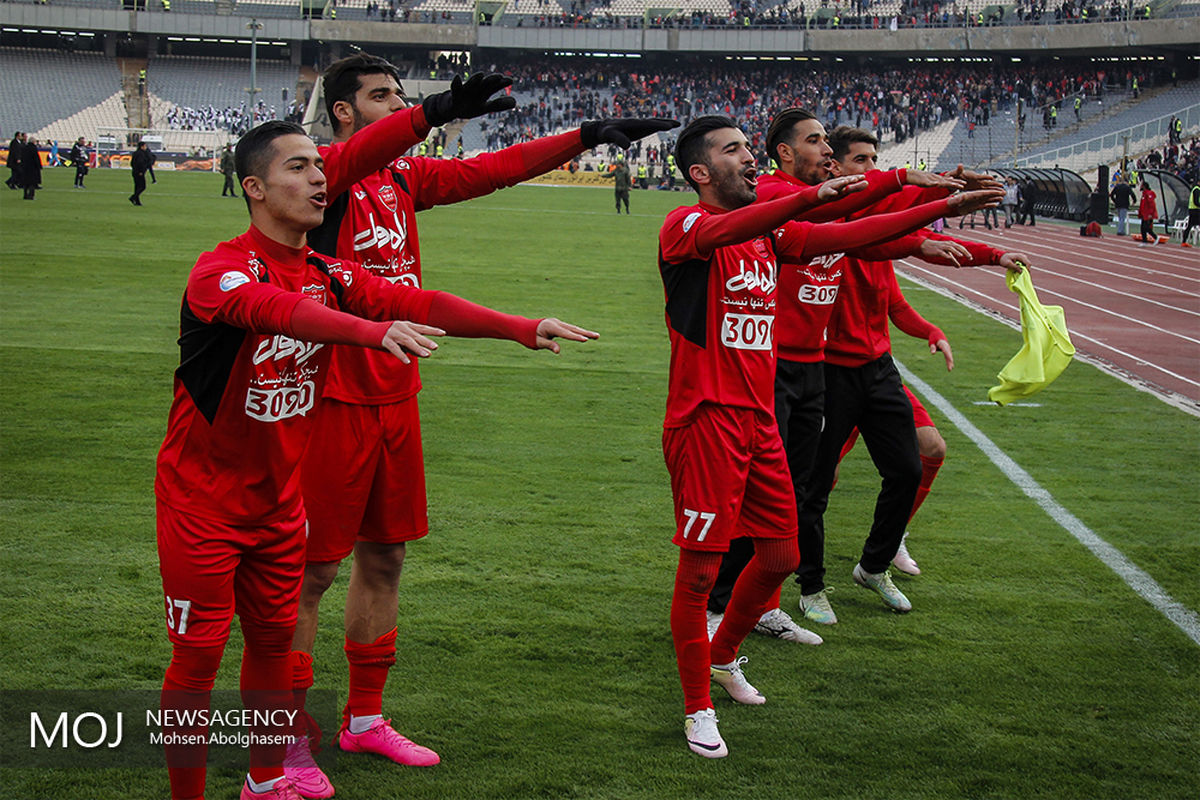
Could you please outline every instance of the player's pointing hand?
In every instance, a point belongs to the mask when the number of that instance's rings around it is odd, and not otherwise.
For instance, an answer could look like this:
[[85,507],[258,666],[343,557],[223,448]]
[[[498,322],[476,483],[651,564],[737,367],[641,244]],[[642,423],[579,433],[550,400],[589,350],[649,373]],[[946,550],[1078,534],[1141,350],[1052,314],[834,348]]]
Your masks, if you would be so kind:
[[970,263],[972,259],[970,251],[964,246],[955,241],[931,239],[924,239],[920,246],[919,257],[929,260],[934,259],[942,259],[951,263],[956,267],[960,267],[964,263]]
[[381,341],[381,348],[390,352],[404,363],[411,363],[407,352],[422,358],[430,356],[432,351],[438,348],[438,344],[427,337],[445,335],[445,331],[437,327],[406,321],[393,321]]
[[926,188],[943,188],[952,191],[960,190],[966,187],[965,182],[952,175],[948,176],[915,169],[906,169],[906,185],[916,186]]
[[616,118],[587,121],[580,126],[581,142],[585,148],[590,149],[605,143],[614,144],[624,149],[630,148],[632,141],[641,139],[653,133],[662,132],[680,126],[679,120],[660,118]]
[[835,178],[826,181],[821,184],[818,191],[818,199],[822,201],[829,201],[837,199],[845,195],[867,188],[866,179],[860,175],[854,175]]
[[963,216],[974,211],[998,206],[1004,197],[1004,191],[1000,189],[990,189],[959,193],[949,198],[950,212],[947,216]]
[[427,96],[422,104],[426,120],[432,127],[439,127],[457,119],[470,119],[490,113],[509,110],[515,107],[516,99],[510,96],[492,97],[498,92],[512,85],[512,79],[502,74],[478,72],[472,75],[464,82],[459,74],[455,76],[449,90]]
[[556,318],[545,318],[539,322],[536,331],[536,349],[547,349],[556,354],[560,352],[560,348],[554,338],[560,338],[572,341],[581,342],[598,338],[599,334],[572,324],[564,322]]

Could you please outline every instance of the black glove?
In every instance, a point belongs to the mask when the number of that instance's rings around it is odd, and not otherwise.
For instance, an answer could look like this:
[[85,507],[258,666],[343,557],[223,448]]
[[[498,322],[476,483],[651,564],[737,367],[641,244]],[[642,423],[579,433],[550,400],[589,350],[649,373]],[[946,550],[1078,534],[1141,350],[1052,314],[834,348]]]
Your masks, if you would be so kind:
[[456,119],[469,119],[493,112],[509,110],[516,106],[515,98],[508,96],[490,99],[492,95],[512,85],[512,79],[499,73],[486,74],[479,72],[470,76],[465,83],[459,75],[455,76],[449,90],[426,97],[422,104],[427,122],[433,127],[440,127]]
[[580,128],[582,145],[589,150],[603,143],[614,144],[624,149],[629,148],[633,140],[641,139],[653,133],[665,131],[680,126],[679,120],[659,118],[617,118],[588,121],[583,123]]

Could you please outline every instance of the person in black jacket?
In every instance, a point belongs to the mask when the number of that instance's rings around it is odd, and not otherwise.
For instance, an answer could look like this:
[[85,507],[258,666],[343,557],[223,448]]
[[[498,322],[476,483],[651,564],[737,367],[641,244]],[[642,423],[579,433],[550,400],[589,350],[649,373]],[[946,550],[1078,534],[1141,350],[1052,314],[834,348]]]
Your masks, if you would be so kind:
[[84,137],[79,137],[77,141],[73,146],[70,152],[69,158],[75,168],[75,175],[74,188],[84,188],[84,178],[89,170],[88,164],[89,156]]
[[20,187],[20,165],[21,157],[24,151],[23,144],[23,140],[24,134],[18,131],[14,133],[14,136],[10,143],[8,148],[7,165],[10,170],[10,177],[6,182],[6,186],[14,190]]
[[28,138],[21,146],[21,153],[19,173],[19,184],[24,188],[24,200],[34,200],[36,191],[41,185],[41,174],[42,166],[36,140]]
[[138,147],[133,154],[131,161],[131,167],[134,184],[134,192],[129,199],[132,204],[138,206],[144,205],[140,202],[140,195],[146,190],[146,171],[154,164],[155,159],[145,142],[139,142]]

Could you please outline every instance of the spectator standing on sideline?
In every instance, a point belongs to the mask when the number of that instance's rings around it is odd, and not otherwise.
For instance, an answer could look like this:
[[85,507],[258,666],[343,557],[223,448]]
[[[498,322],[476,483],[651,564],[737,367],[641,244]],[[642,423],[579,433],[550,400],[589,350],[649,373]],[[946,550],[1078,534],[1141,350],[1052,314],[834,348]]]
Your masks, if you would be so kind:
[[1005,194],[1003,204],[1005,212],[1005,228],[1011,228],[1015,218],[1019,200],[1019,188],[1016,179],[1012,177],[1007,177],[1005,185]]
[[21,187],[20,165],[24,150],[23,146],[25,134],[21,132],[17,131],[10,143],[8,148],[7,165],[10,170],[10,176],[6,183],[9,188],[15,190]]
[[131,158],[131,169],[134,185],[134,193],[129,197],[129,201],[136,206],[141,206],[140,196],[146,189],[146,173],[153,163],[154,157],[144,141],[139,143]]
[[222,152],[219,163],[220,169],[224,177],[224,183],[222,192],[222,196],[237,197],[234,181],[235,164],[235,160],[231,144],[227,144]]
[[1149,182],[1143,181],[1141,185],[1141,198],[1139,206],[1139,217],[1141,225],[1141,238],[1144,243],[1153,243],[1157,241],[1154,231],[1154,223],[1158,215],[1156,194],[1150,187]]
[[74,188],[85,188],[84,184],[84,180],[89,170],[88,164],[89,156],[88,149],[84,137],[80,136],[73,146],[69,154],[69,158],[75,169]]
[[1200,179],[1196,179],[1193,183],[1189,192],[1188,199],[1188,223],[1183,233],[1182,242],[1182,247],[1193,247],[1188,240],[1193,228],[1200,227]]
[[630,214],[629,201],[631,186],[631,175],[627,164],[623,155],[618,154],[616,166],[603,176],[614,180],[616,213],[620,213],[623,202],[626,214]]
[[1038,199],[1038,191],[1033,180],[1031,179],[1020,186],[1021,208],[1019,221],[1022,225],[1027,224],[1030,226],[1036,226],[1035,213],[1035,205]]
[[20,172],[20,184],[24,190],[24,199],[29,200],[35,199],[36,190],[41,187],[41,179],[42,167],[38,145],[35,139],[27,137],[21,147]]
[[1128,214],[1132,203],[1137,201],[1137,197],[1132,188],[1128,184],[1127,178],[1123,174],[1118,176],[1116,185],[1109,194],[1116,212],[1116,227],[1118,236],[1125,236],[1127,232]]

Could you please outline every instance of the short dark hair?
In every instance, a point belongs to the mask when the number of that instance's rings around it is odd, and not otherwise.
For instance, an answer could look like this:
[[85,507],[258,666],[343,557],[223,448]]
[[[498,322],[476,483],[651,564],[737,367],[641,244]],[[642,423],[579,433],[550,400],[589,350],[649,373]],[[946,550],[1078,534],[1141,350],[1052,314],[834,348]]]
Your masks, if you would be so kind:
[[386,59],[362,52],[338,60],[329,66],[322,79],[322,85],[325,103],[330,122],[335,132],[340,132],[340,124],[334,114],[333,107],[338,101],[344,101],[352,104],[357,91],[361,88],[361,76],[377,74],[391,75],[400,85],[401,76],[398,68]]
[[876,136],[865,129],[843,125],[837,127],[828,134],[828,144],[833,151],[832,158],[840,161],[849,151],[852,143],[863,143],[868,144],[878,149],[879,142]]
[[675,151],[675,158],[679,169],[691,187],[699,192],[699,187],[689,174],[690,166],[697,163],[708,164],[707,157],[706,137],[710,132],[726,128],[740,129],[734,120],[726,116],[714,115],[707,115],[695,119],[688,124],[678,136]]
[[769,157],[779,165],[780,163],[777,148],[778,144],[787,142],[791,137],[793,127],[801,121],[818,119],[814,113],[802,107],[789,107],[776,114],[771,123],[768,130],[766,143]]
[[[297,123],[280,120],[269,120],[252,129],[242,136],[237,143],[234,155],[235,165],[239,183],[249,176],[264,177],[273,152],[272,141],[283,136],[296,134],[307,137],[305,130]],[[249,197],[243,192],[248,208],[250,204]]]

